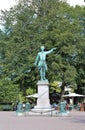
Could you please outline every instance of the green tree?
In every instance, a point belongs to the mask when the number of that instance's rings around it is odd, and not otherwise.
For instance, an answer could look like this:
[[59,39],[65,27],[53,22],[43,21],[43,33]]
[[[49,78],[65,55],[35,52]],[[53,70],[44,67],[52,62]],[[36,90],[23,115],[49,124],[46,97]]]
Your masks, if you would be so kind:
[[19,94],[19,86],[15,84],[14,84],[10,81],[9,81],[6,79],[0,79],[0,102],[8,103],[13,102],[15,102],[19,100],[18,96]]
[[[53,81],[58,81],[62,82],[61,93],[61,95],[64,94],[64,87],[70,85],[72,88],[73,86],[76,90],[76,84],[80,84],[78,82],[78,77],[82,78],[81,77],[80,72],[78,72],[77,66],[80,62],[81,61],[79,57],[83,56],[78,52],[82,52],[82,48],[84,45],[85,38],[84,37],[85,32],[84,31],[84,20],[80,20],[80,16],[84,18],[84,8],[80,7],[76,7],[76,8],[71,7],[67,4],[58,0],[52,0],[43,1],[33,0],[31,4],[29,6],[28,1],[29,0],[21,0],[15,7],[10,9],[10,11],[2,11],[2,19],[4,22],[5,31],[7,35],[6,39],[4,39],[6,44],[5,49],[5,60],[4,67],[5,75],[9,78],[15,83],[20,85],[20,90],[25,94],[28,87],[32,89],[36,89],[36,83],[39,78],[38,70],[34,68],[34,62],[36,55],[39,50],[41,45],[43,45],[47,48],[45,49],[48,50],[54,47],[57,47],[57,51],[47,57],[48,68],[49,73],[47,73],[48,81],[49,79],[50,83],[55,82]],[[82,58],[82,62],[84,63],[84,61]],[[77,12],[80,11],[80,13]],[[80,43],[82,43],[82,47],[81,44]]]
[[77,6],[75,10],[78,18],[79,24],[81,27],[81,31],[78,33],[80,33],[80,37],[79,35],[76,40],[77,41],[76,44],[77,42],[76,48],[77,46],[77,50],[75,54],[74,61],[74,65],[77,71],[77,76],[76,80],[77,84],[77,89],[76,90],[78,93],[85,94],[85,57],[84,59],[85,51],[85,8],[84,7],[82,8],[78,6]]

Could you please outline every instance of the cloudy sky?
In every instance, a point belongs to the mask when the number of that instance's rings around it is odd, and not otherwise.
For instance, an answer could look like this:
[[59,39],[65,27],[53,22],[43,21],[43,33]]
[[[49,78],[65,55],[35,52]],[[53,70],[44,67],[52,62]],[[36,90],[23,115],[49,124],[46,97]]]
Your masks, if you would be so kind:
[[[15,1],[17,0],[1,0],[0,3],[0,10],[3,9],[1,10],[8,9],[17,3]],[[75,6],[77,4],[81,5],[85,5],[85,4],[84,0],[68,0],[68,1],[70,4]]]
[[78,5],[84,5],[85,7],[85,3],[84,0],[66,0],[69,2],[67,3],[71,3],[69,4],[73,6]]
[[15,0],[1,0],[0,3],[0,10],[3,9],[1,10],[8,9],[14,5],[15,5]]

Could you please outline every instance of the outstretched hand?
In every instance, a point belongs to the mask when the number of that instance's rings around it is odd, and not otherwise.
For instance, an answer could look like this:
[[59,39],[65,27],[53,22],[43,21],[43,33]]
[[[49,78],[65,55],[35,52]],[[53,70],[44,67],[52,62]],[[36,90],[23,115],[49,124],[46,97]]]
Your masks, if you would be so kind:
[[53,48],[53,50],[56,50],[58,48]]

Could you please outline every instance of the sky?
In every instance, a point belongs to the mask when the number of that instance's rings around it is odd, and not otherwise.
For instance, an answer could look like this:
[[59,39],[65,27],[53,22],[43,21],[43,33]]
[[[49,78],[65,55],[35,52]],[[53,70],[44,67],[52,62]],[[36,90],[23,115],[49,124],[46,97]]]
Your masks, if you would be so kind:
[[69,4],[70,2],[70,5],[74,6],[77,5],[81,5],[79,6],[84,5],[85,7],[85,3],[84,0],[67,0]]
[[[1,10],[7,9],[8,11],[8,9],[16,4],[16,1],[15,3],[16,0],[0,0],[0,10],[3,9]],[[85,4],[84,0],[67,0],[69,4],[70,2],[70,5],[75,6],[77,4],[81,5],[85,5]]]
[[[9,10],[12,6],[16,5],[16,0],[0,0],[0,10]],[[70,5],[75,7],[75,5],[84,5],[85,7],[85,3],[84,0],[67,0],[68,3],[70,3]],[[0,26],[0,30],[2,28],[1,24]]]
[[0,10],[4,10],[7,9],[8,11],[8,9],[16,4],[15,0],[0,0]]

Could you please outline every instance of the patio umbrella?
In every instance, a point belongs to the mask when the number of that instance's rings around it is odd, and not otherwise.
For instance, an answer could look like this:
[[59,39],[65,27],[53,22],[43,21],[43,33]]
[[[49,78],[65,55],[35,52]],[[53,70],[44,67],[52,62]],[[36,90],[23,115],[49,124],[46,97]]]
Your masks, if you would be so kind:
[[37,93],[30,95],[26,96],[27,98],[31,97],[38,98],[38,94]]
[[63,95],[63,97],[85,97],[85,96],[80,94],[74,93],[70,93],[66,95]]
[[78,97],[76,98],[81,97],[85,97],[85,96],[80,94],[74,93],[70,93],[66,95],[63,95],[63,97],[67,97],[70,98],[70,103],[73,104],[75,96],[76,97]]

